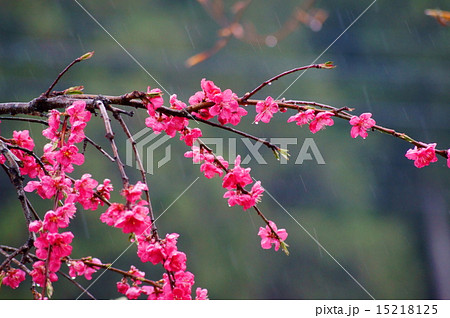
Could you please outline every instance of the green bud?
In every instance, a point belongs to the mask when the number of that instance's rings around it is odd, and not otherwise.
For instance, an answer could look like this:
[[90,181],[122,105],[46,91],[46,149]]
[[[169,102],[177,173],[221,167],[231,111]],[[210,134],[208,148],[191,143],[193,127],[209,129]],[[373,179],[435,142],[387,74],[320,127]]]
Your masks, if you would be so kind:
[[91,58],[94,54],[94,51],[86,53],[79,58],[80,61],[86,60]]
[[280,246],[284,253],[288,256],[289,256],[289,253],[288,248],[290,246],[283,241],[280,241]]
[[78,94],[83,94],[84,86],[73,86],[75,87],[71,87],[64,90],[63,92],[65,95]]
[[328,62],[321,64],[320,65],[321,68],[328,69],[332,69],[336,67],[337,66],[333,65],[333,62],[329,61]]

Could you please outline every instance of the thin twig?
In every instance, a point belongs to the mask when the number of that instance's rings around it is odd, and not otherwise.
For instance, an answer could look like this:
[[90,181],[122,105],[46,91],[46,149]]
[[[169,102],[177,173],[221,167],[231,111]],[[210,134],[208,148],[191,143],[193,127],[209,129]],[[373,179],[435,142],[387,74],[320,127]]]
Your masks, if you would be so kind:
[[96,300],[96,299],[90,292],[77,282],[74,280],[68,275],[60,270],[57,272],[64,277],[73,284],[77,287],[82,291],[88,295],[92,300]]
[[90,266],[91,267],[98,267],[117,273],[130,278],[144,282],[157,288],[162,288],[161,284],[158,283],[154,281],[141,277],[136,276],[126,271],[118,269],[114,267],[112,267],[112,264],[103,264],[105,263],[99,264],[91,261],[87,259],[80,259],[71,261],[81,261],[86,265]]
[[50,86],[45,93],[42,94],[43,97],[49,97],[51,91],[63,75],[75,64],[82,61],[90,58],[94,54],[93,50],[92,52],[89,52],[80,57],[79,57],[73,61],[61,72]]
[[136,142],[133,137],[126,124],[118,112],[113,111],[114,118],[118,121],[129,141],[133,150],[138,167],[139,171],[140,171],[143,183],[147,186],[147,190],[144,191],[145,193],[148,204],[150,217],[152,226],[152,232],[158,240],[158,234],[153,211],[147,182],[146,173],[139,153],[136,147]]
[[129,180],[125,172],[124,165],[121,160],[119,154],[117,146],[114,139],[114,134],[111,126],[111,122],[104,104],[101,100],[97,100],[95,103],[101,113],[101,117],[102,117],[105,125],[106,133],[105,137],[109,140],[113,151],[114,157],[121,175],[124,188],[128,188]]
[[244,102],[264,87],[268,85],[271,85],[272,82],[292,73],[312,68],[317,68],[319,69],[324,68],[323,64],[314,64],[306,66],[305,66],[292,69],[279,74],[267,80],[251,91],[251,92],[247,93],[241,98]]

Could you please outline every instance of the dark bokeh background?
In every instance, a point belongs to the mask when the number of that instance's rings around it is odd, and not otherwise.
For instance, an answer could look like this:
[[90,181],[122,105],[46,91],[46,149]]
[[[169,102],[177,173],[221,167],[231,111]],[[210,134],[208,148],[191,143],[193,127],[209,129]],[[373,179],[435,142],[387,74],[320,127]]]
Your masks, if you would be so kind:
[[[280,166],[268,149],[259,148],[268,164],[259,166],[254,157],[248,164],[254,177],[259,180],[276,201],[266,194],[260,206],[267,216],[289,232],[290,256],[271,250],[262,250],[257,232],[262,223],[253,213],[227,207],[219,179],[208,180],[182,154],[188,149],[176,139],[170,140],[172,160],[149,177],[152,202],[156,212],[160,233],[180,232],[179,247],[188,254],[188,269],[196,275],[196,286],[207,288],[212,299],[365,299],[370,298],[305,232],[276,202],[277,201],[312,235],[377,299],[450,298],[449,171],[443,158],[426,168],[418,169],[404,155],[410,145],[387,135],[372,132],[366,140],[350,138],[348,122],[336,120],[334,126],[312,136],[307,128],[285,123],[290,114],[277,115],[270,124],[252,125],[254,111],[249,109],[250,116],[244,119],[240,128],[257,136],[298,138],[298,145],[290,146],[291,162]],[[439,149],[450,148],[449,109],[450,30],[424,14],[426,8],[450,9],[447,1],[378,1],[338,40],[323,55],[318,62],[333,61],[338,67],[333,70],[309,70],[282,96],[288,99],[309,100],[333,105],[355,107],[355,114],[370,111],[380,125],[393,128],[425,142],[437,142]],[[79,1],[142,65],[169,92],[186,101],[199,87],[200,80],[205,77],[212,80],[223,89],[230,88],[241,96],[268,78],[283,71],[313,62],[373,1],[317,1],[316,6],[330,15],[318,33],[303,25],[272,48],[263,43],[251,44],[232,39],[227,46],[209,59],[191,68],[184,66],[186,58],[214,46],[220,27],[197,1]],[[158,85],[74,1],[0,1],[0,101],[29,101],[43,92],[68,63],[85,52],[95,50],[95,57],[75,67],[58,83],[57,89],[83,84],[87,93],[117,95]],[[106,262],[113,262],[129,244],[126,235],[101,223],[98,219],[101,211],[80,211],[69,229],[77,234],[72,257],[95,256]],[[0,177],[0,243],[18,247],[26,238],[25,223],[13,189],[3,173]],[[275,32],[301,1],[277,1],[254,1],[245,12],[242,22],[252,22],[261,34]],[[118,190],[121,181],[113,163],[107,162],[92,149],[87,150],[87,164],[75,171],[75,177],[89,171],[98,181],[109,176]],[[127,269],[133,263],[155,280],[161,277],[161,270],[153,265],[138,263],[133,245],[115,263],[116,267]],[[319,165],[313,160],[296,166],[295,161],[305,138],[313,139],[327,164]],[[121,278],[108,272],[89,290],[99,298],[116,298],[115,282]],[[2,136],[10,137],[14,129],[27,129],[43,146],[42,127],[26,123],[19,124],[4,120],[0,125]],[[55,283],[55,298],[72,299],[79,295],[77,288],[61,279]],[[298,75],[291,75],[264,89],[257,97],[278,96]],[[29,287],[25,283],[14,292],[7,287],[0,288],[0,299],[30,298]],[[239,137],[201,125],[205,137],[237,138],[238,152],[248,153]],[[88,134],[108,149],[100,119],[95,118],[88,128]],[[129,120],[132,131],[137,132],[144,126],[145,112]],[[42,216],[50,206],[32,193],[31,198]],[[125,137],[118,136],[118,142],[125,157]],[[128,172],[136,182],[140,174],[130,166]],[[172,203],[197,177],[200,177],[185,194]],[[233,1],[224,1],[228,14]],[[155,156],[164,157],[164,149]],[[86,286],[88,282],[81,278],[79,282]]]

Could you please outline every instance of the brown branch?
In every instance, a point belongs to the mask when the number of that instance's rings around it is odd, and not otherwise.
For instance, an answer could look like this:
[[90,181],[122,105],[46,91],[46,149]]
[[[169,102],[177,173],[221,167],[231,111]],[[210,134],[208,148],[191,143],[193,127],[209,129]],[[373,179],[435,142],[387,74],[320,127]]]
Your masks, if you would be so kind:
[[[4,245],[0,245],[0,254],[4,255],[7,259],[13,254],[8,254],[7,250],[8,251],[13,252],[13,253],[19,249],[9,247]],[[23,263],[17,260],[14,257],[10,259],[13,262],[29,275],[31,272]],[[3,263],[1,267],[0,265],[0,271],[3,270]]]
[[[24,190],[23,183],[23,179],[20,173],[20,169],[16,160],[17,159],[14,155],[8,148],[7,144],[0,140],[0,153],[3,154],[8,162],[9,166],[6,170],[9,176],[12,183],[16,189],[17,195],[20,202],[22,206],[23,213],[28,226],[32,221],[32,217],[27,202],[27,198]],[[29,242],[31,247],[32,243],[34,240],[34,233],[29,232]]]
[[[48,98],[38,98],[26,103],[0,103],[0,114],[29,114],[42,115],[42,113],[52,109],[70,106],[75,101],[81,99],[85,100],[88,108],[93,112],[96,108],[93,101],[100,95],[93,95],[83,94],[81,95],[64,95]],[[276,101],[280,108],[294,109],[300,111],[318,107],[332,111],[335,116],[349,121],[352,115],[343,110],[353,111],[353,108],[344,108],[340,109],[332,106],[314,102],[307,101],[285,100]],[[135,91],[119,96],[103,96],[102,98],[113,104],[133,107],[137,109],[147,109],[140,99],[146,93]],[[162,106],[157,109],[158,112],[171,116],[183,117],[193,119],[206,124],[213,123],[202,120],[202,119],[187,113],[195,112],[201,109],[213,106],[214,104],[210,102],[204,102],[196,105],[192,105],[181,111]],[[418,147],[423,147],[427,144],[415,140],[403,133],[395,132],[395,130],[377,125],[372,128],[374,129],[404,140]],[[263,87],[264,83],[237,100],[240,105],[255,105],[261,100],[255,100],[247,99]],[[289,71],[282,73],[265,82],[267,86],[269,82],[293,72],[299,69],[294,69]],[[447,154],[446,150],[436,150],[436,153],[447,159]],[[316,64],[321,65],[319,68],[330,68],[330,64]],[[108,111],[120,111],[125,112],[122,110],[108,108]],[[231,131],[232,129],[220,127],[216,127]],[[303,68],[311,68],[311,65]],[[317,112],[322,110],[316,109]]]
[[104,104],[102,100],[96,100],[95,104],[101,112],[101,116],[103,119],[105,125],[106,133],[105,137],[109,140],[113,151],[114,157],[121,175],[124,189],[128,187],[129,179],[125,172],[124,165],[121,160],[119,154],[117,146],[114,139],[114,134],[111,126],[111,122]]
[[314,64],[296,68],[286,71],[275,76],[267,80],[254,89],[249,93],[247,93],[240,99],[244,102],[264,87],[268,85],[271,85],[272,82],[292,73],[296,72],[313,68],[319,68],[317,69],[327,68],[331,68],[331,64],[327,64],[330,66],[325,66],[327,63],[323,64]]
[[[133,137],[126,124],[118,112],[113,111],[114,118],[118,121],[129,141],[133,150],[138,167],[139,171],[140,171],[143,183],[147,185],[147,189],[148,187],[146,173],[141,159],[136,147],[136,142]],[[149,206],[149,211],[152,227],[152,232],[158,240],[158,234],[153,211],[150,196],[149,190],[148,189],[144,191],[146,196],[147,201]]]
[[82,291],[88,295],[88,297],[92,299],[92,300],[96,300],[96,298],[85,288],[73,279],[68,275],[60,270],[57,272],[60,274],[69,281],[77,287]]
[[86,265],[90,266],[91,267],[98,267],[114,272],[133,279],[138,280],[153,286],[153,287],[161,289],[162,288],[161,284],[160,284],[156,282],[142,277],[138,277],[126,271],[122,270],[112,267],[112,264],[108,264],[104,263],[100,264],[93,262],[89,259],[85,259],[81,259],[71,260],[74,261],[81,261]]

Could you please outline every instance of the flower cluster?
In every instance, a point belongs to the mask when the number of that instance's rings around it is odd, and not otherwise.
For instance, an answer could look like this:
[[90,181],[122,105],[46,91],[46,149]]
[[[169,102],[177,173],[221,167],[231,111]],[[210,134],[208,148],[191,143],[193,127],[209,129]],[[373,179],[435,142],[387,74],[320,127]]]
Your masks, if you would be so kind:
[[[75,278],[78,276],[84,276],[87,280],[91,280],[93,275],[96,271],[100,269],[100,267],[96,266],[90,266],[86,265],[86,263],[81,260],[80,260],[75,261],[73,260],[68,262],[69,268],[69,276],[73,278]],[[90,258],[89,261],[96,264],[101,264],[101,261],[97,258]]]
[[[28,154],[26,151],[18,149],[11,149],[11,152],[16,156],[16,160],[22,164],[19,167],[21,175],[27,175],[32,178],[34,178],[42,173],[42,169],[41,168],[34,157]],[[33,139],[29,135],[29,130],[24,130],[22,131],[13,131],[13,138],[8,141],[11,146],[16,146],[33,152],[35,145]],[[5,156],[2,154],[0,154],[0,164],[4,164],[6,160]]]
[[[240,205],[245,210],[256,206],[261,199],[264,189],[261,185],[260,180],[254,183],[250,191],[245,190],[245,187],[253,182],[253,180],[250,174],[250,168],[245,168],[241,167],[241,160],[240,156],[236,156],[233,169],[228,169],[229,163],[220,156],[216,156],[204,147],[193,146],[190,151],[186,152],[184,156],[192,159],[194,163],[202,163],[199,170],[204,173],[205,177],[209,179],[218,176],[222,177],[225,172],[222,183],[222,187],[228,190],[225,193],[223,197],[228,199],[228,205],[230,206]],[[279,235],[280,239],[284,240],[287,236],[287,232],[286,235]],[[278,242],[278,248],[279,246],[281,242]]]
[[[192,146],[197,139],[203,135],[199,128],[192,129],[188,127],[189,121],[187,118],[176,116],[170,116],[157,111],[159,107],[163,106],[164,101],[162,97],[162,92],[158,89],[151,89],[148,86],[147,96],[144,100],[144,103],[147,108],[148,116],[145,121],[146,126],[151,128],[157,134],[165,131],[170,137],[174,137],[178,131],[180,134],[180,140],[183,140],[188,146]],[[185,103],[177,99],[177,95],[173,94],[170,98],[171,109],[180,111],[185,109],[187,107]]]
[[130,233],[138,246],[137,254],[142,262],[150,262],[155,265],[161,263],[171,276],[163,277],[164,283],[162,289],[147,285],[141,286],[142,282],[139,278],[145,278],[145,273],[137,270],[133,265],[128,273],[132,277],[130,286],[126,277],[117,283],[118,292],[126,295],[128,299],[136,299],[141,295],[147,295],[147,299],[191,299],[191,290],[194,283],[194,275],[186,270],[186,265],[187,259],[186,254],[178,250],[177,245],[177,240],[180,234],[175,233],[169,234],[163,239],[158,238],[152,234],[152,223],[149,214],[148,202],[141,198],[142,192],[148,190],[147,185],[138,181],[135,185],[130,185],[121,191],[122,196],[127,200],[126,204],[116,203],[112,203],[104,213],[100,216],[100,220],[110,226],[122,229],[123,233]]
[[15,288],[19,287],[20,283],[25,280],[25,272],[19,269],[13,268],[9,268],[6,272],[2,271],[0,273],[0,287],[2,284],[10,287],[13,289],[17,289]]
[[[148,229],[144,233],[135,236],[137,241],[138,249],[137,253],[142,262],[150,262],[155,265],[161,263],[167,272],[163,274],[162,287],[150,285],[142,285],[142,282],[145,277],[145,273],[132,266],[127,276],[131,279],[131,286],[127,277],[123,277],[117,284],[117,289],[119,293],[123,294],[129,299],[136,299],[142,295],[146,295],[147,299],[156,300],[171,300],[175,299],[182,300],[188,300],[192,299],[191,293],[194,282],[194,275],[185,269],[187,260],[186,254],[178,250],[177,245],[179,234],[175,233],[169,234],[163,239],[155,238]],[[197,288],[197,295],[196,299],[208,299],[206,289]]]
[[250,168],[242,168],[240,165],[241,159],[238,155],[234,163],[234,168],[228,171],[226,175],[223,180],[222,186],[229,191],[224,194],[224,198],[228,198],[228,202],[229,206],[240,205],[245,210],[255,206],[259,202],[264,191],[261,185],[260,181],[255,182],[250,192],[243,190],[245,186],[252,183],[252,179],[250,175]]
[[[23,190],[30,192],[35,191],[44,199],[54,199],[54,209],[46,212],[43,219],[34,221],[29,224],[29,231],[35,232],[38,236],[34,243],[36,250],[36,255],[40,260],[33,264],[33,269],[30,274],[35,283],[44,287],[50,282],[58,280],[56,273],[60,268],[63,260],[71,254],[72,250],[71,244],[74,237],[71,231],[61,232],[59,231],[68,227],[71,219],[75,216],[77,202],[85,209],[97,210],[98,206],[104,204],[103,200],[110,199],[110,192],[114,189],[107,178],[100,185],[96,180],[92,179],[90,174],[85,174],[79,179],[75,180],[68,177],[67,173],[71,173],[74,169],[74,165],[80,165],[84,163],[84,155],[80,153],[78,148],[75,144],[82,142],[85,138],[84,129],[92,114],[86,110],[86,102],[77,100],[62,113],[57,110],[51,110],[48,121],[49,127],[43,131],[43,135],[51,141],[43,147],[44,153],[40,159],[41,165],[37,164],[35,159],[24,159],[23,155],[20,159],[33,164],[28,165],[26,170],[20,172],[36,178],[40,181],[30,180]],[[34,144],[27,131],[15,132],[13,143],[29,150],[33,150]],[[90,280],[96,268],[82,269],[80,264],[74,264],[77,266],[71,268],[71,275],[83,275]]]
[[205,108],[194,114],[195,114],[204,119],[209,119],[217,116],[218,121],[223,125],[228,124],[237,125],[243,116],[247,115],[247,111],[243,108],[239,106],[237,99],[238,99],[237,95],[229,89],[223,91],[211,81],[202,78],[201,83],[202,91],[199,91],[189,98],[189,103],[192,105],[198,104],[204,102],[209,102],[213,104],[211,107]]
[[151,222],[149,214],[148,202],[141,199],[142,192],[148,190],[147,185],[139,181],[136,185],[130,185],[126,188],[122,190],[121,194],[128,200],[126,205],[118,203],[112,203],[104,213],[100,216],[100,220],[110,226],[122,229],[123,233],[134,233],[138,236],[151,227]]
[[287,121],[288,123],[295,121],[297,125],[301,126],[309,123],[309,128],[312,133],[315,133],[322,129],[326,126],[330,126],[334,125],[334,120],[330,117],[335,115],[331,112],[325,111],[321,111],[317,112],[317,111],[313,109],[309,109],[305,111],[300,111],[295,115],[290,117]]
[[[150,262],[155,265],[161,263],[166,271],[163,276],[163,283],[162,288],[149,285],[141,286],[142,282],[139,278],[144,278],[146,274],[132,267],[128,273],[134,277],[131,280],[132,284],[130,285],[125,277],[117,284],[118,291],[126,296],[130,299],[136,299],[142,294],[147,296],[147,299],[171,300],[175,299],[184,300],[192,299],[191,293],[194,282],[194,275],[190,272],[186,270],[187,257],[184,253],[178,250],[177,245],[179,234],[175,233],[169,234],[163,239],[156,238],[147,231],[141,235],[137,235],[138,255],[142,262]],[[207,293],[206,289],[197,288],[197,295],[196,299],[207,299]],[[199,296],[199,290],[203,291]]]

